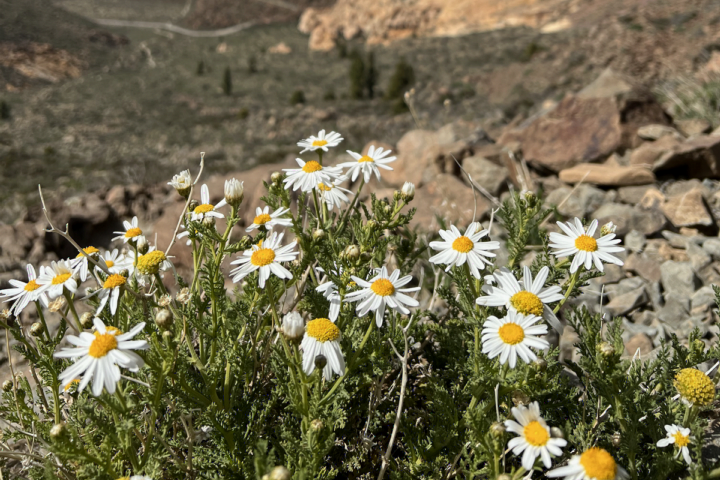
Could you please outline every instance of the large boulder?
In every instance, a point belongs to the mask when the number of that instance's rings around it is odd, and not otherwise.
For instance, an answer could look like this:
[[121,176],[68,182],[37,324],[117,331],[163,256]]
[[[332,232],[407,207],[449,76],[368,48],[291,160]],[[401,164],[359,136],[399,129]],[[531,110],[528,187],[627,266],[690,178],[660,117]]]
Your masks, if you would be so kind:
[[391,163],[392,171],[382,171],[382,178],[383,182],[389,185],[399,187],[406,181],[414,183],[418,187],[422,182],[424,172],[434,164],[435,157],[426,152],[439,144],[437,140],[438,136],[435,131],[423,130],[411,130],[403,135],[397,144],[397,160]]
[[480,194],[474,195],[472,190],[455,176],[448,174],[439,174],[435,179],[416,190],[415,199],[411,206],[418,209],[411,225],[418,225],[425,231],[436,231],[438,227],[437,217],[441,217],[449,223],[467,225],[473,220],[473,214],[478,221],[483,218],[490,208],[490,203]]
[[655,176],[650,170],[640,167],[631,167],[597,164],[581,164],[561,171],[559,177],[561,181],[572,184],[580,182],[606,186],[619,186],[642,185],[650,184],[655,182]]
[[664,214],[671,221],[675,227],[690,227],[694,226],[709,227],[715,224],[712,216],[706,207],[703,199],[702,192],[699,188],[694,188],[688,192],[670,197],[661,207]]
[[665,153],[655,161],[652,168],[656,172],[672,171],[677,177],[692,178],[720,178],[720,137],[714,136],[699,136],[690,139]]

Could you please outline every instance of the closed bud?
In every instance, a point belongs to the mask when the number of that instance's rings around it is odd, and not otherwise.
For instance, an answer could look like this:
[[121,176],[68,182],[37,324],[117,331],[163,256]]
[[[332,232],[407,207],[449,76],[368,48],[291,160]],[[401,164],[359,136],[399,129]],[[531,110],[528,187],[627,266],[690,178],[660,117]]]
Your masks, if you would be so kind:
[[516,390],[512,392],[512,400],[515,406],[521,406],[528,405],[531,401],[527,394],[526,394],[520,390]]
[[291,480],[291,473],[286,467],[282,466],[277,466],[269,473],[269,480]]
[[390,214],[392,211],[392,209],[390,205],[389,204],[385,204],[384,208],[384,212],[387,214]]
[[12,391],[13,387],[14,386],[13,381],[8,379],[3,382],[2,387],[3,391],[8,392]]
[[497,438],[502,437],[502,435],[506,432],[506,428],[504,424],[500,422],[495,422],[490,426],[490,431],[493,436]]
[[399,190],[395,190],[393,193],[393,198],[395,201],[399,201],[401,199],[402,195],[401,191]]
[[67,301],[64,296],[60,296],[55,299],[48,304],[48,310],[51,312],[55,313],[59,312],[64,309],[64,308],[67,304]]
[[11,316],[11,313],[9,309],[3,309],[1,310],[0,311],[0,321],[3,323],[9,324],[9,320]]
[[202,219],[202,223],[205,227],[210,228],[214,228],[215,226],[216,220],[215,222],[215,217],[207,216],[206,216]]
[[238,207],[242,203],[244,195],[244,187],[243,182],[238,181],[238,180],[234,178],[225,181],[225,189],[224,187],[225,200],[228,204],[234,207]]
[[80,318],[80,322],[82,327],[86,329],[88,329],[92,328],[93,324],[93,313],[91,312],[84,312]]
[[597,347],[598,350],[601,355],[607,358],[607,357],[611,357],[616,354],[614,353],[616,352],[614,346],[607,342],[601,342]]
[[188,303],[189,302],[191,297],[189,288],[188,287],[184,287],[178,293],[176,297],[176,300],[180,303],[184,305]]
[[620,446],[622,441],[622,437],[620,432],[615,432],[612,436],[612,442],[613,446],[618,447]]
[[174,333],[172,332],[173,331],[167,330],[162,333],[162,336],[165,341],[171,342],[174,338]]
[[65,424],[63,423],[58,423],[53,426],[50,431],[50,435],[52,439],[57,440],[58,440],[64,437],[67,433],[67,429]]
[[550,429],[550,433],[553,438],[559,438],[564,439],[565,437],[563,430],[558,427],[551,427]]
[[166,330],[172,327],[173,323],[173,315],[169,310],[165,309],[160,309],[155,316],[155,322],[158,327],[162,329]]
[[161,307],[165,308],[170,305],[172,299],[170,295],[168,294],[163,294],[158,301],[158,305]]
[[277,171],[271,174],[271,182],[277,184],[279,184],[282,179],[282,173]]
[[407,203],[413,200],[415,195],[415,185],[410,182],[405,182],[402,188],[401,193],[401,198]]
[[192,212],[201,204],[196,200],[191,200],[189,203],[188,207],[188,211],[191,212]]
[[377,226],[377,222],[373,220],[368,220],[365,227],[368,231],[370,231],[374,230]]
[[533,363],[533,367],[538,371],[542,372],[546,370],[547,368],[547,362],[545,359],[541,358],[537,358]]
[[322,430],[324,426],[322,420],[318,419],[313,419],[310,426],[311,430],[316,431],[316,432]]
[[602,226],[600,230],[600,235],[603,236],[613,233],[615,233],[617,226],[611,221]]
[[322,229],[317,229],[315,230],[314,230],[312,235],[314,240],[319,240],[325,237],[326,235],[325,231]]
[[41,322],[36,322],[31,325],[30,332],[32,336],[36,337],[40,337],[43,334],[44,328]]
[[324,369],[327,364],[327,359],[324,355],[320,354],[315,357],[314,362],[316,368],[320,370]]
[[140,236],[137,240],[136,248],[141,255],[148,253],[149,249],[149,245],[146,238],[144,236]]
[[184,170],[178,174],[173,176],[172,181],[167,183],[172,186],[183,198],[187,198],[189,194],[192,187],[192,181],[189,170]]
[[360,254],[360,250],[358,246],[356,245],[348,245],[344,251],[345,256],[348,260],[353,261],[357,260],[359,258]]
[[284,316],[282,322],[282,330],[286,337],[287,337],[291,340],[300,340],[303,336],[305,332],[305,323],[301,315],[297,311],[292,311]]

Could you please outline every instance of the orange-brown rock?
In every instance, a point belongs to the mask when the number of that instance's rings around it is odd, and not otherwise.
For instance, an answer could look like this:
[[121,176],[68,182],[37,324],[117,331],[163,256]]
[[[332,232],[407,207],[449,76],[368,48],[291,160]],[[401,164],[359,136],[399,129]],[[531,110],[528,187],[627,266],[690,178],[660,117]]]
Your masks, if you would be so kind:
[[664,154],[654,163],[653,168],[655,172],[670,170],[682,177],[687,178],[720,178],[720,137],[714,136],[699,136],[688,140],[676,148]]
[[382,177],[383,183],[393,186],[400,187],[406,181],[414,183],[418,187],[420,186],[423,176],[424,171],[430,166],[433,159],[426,155],[426,151],[437,144],[437,135],[435,131],[423,130],[412,130],[404,134],[397,144],[397,155],[398,159],[389,165],[394,169],[391,171],[382,171]]
[[444,218],[447,222],[466,225],[472,221],[474,211],[476,220],[480,220],[489,211],[490,205],[481,195],[474,196],[472,190],[456,177],[449,174],[439,174],[433,181],[416,190],[415,200],[411,203],[411,207],[417,208],[417,212],[411,225],[419,225],[423,230],[434,231],[438,228],[437,216]]
[[713,219],[704,202],[701,189],[697,188],[693,189],[685,193],[668,198],[666,202],[661,207],[664,214],[676,227],[691,226],[709,226],[713,225]]
[[560,180],[564,182],[573,184],[581,181],[592,184],[610,186],[619,186],[642,185],[654,183],[655,179],[655,175],[650,170],[640,167],[628,167],[616,165],[596,164],[582,164],[568,169],[562,170],[559,175]]

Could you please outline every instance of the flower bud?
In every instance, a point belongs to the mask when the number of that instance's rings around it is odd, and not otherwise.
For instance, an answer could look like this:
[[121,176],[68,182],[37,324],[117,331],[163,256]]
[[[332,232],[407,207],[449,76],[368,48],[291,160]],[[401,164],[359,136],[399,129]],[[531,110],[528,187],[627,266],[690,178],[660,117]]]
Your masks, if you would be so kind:
[[415,185],[410,182],[405,182],[402,188],[401,193],[401,198],[407,203],[413,200],[415,195]]
[[92,312],[84,312],[80,318],[80,322],[82,327],[86,329],[88,329],[92,328],[93,324],[93,318],[94,316]]
[[348,245],[344,251],[344,254],[347,259],[351,261],[354,261],[358,259],[360,255],[360,250],[358,246],[356,245]]
[[550,433],[553,438],[560,438],[564,439],[565,438],[564,433],[559,427],[551,427],[550,429]]
[[193,200],[190,201],[188,205],[188,212],[194,212],[195,209],[200,205],[199,201],[193,199]]
[[615,350],[614,346],[607,342],[602,342],[596,346],[600,354],[606,358],[611,357],[615,354]]
[[392,209],[390,205],[389,204],[385,204],[384,208],[384,212],[387,214],[390,214],[392,211]]
[[616,431],[612,436],[612,439],[611,439],[613,446],[618,447],[621,445],[622,439],[621,433]]
[[291,473],[286,467],[282,466],[277,466],[269,473],[269,480],[291,480]]
[[398,201],[401,199],[402,195],[401,191],[399,190],[395,190],[393,193],[393,197],[394,201]]
[[14,386],[13,381],[8,379],[3,382],[2,387],[3,391],[8,392],[12,391],[13,387]]
[[315,419],[311,421],[310,429],[317,432],[323,429],[324,425],[321,419]]
[[617,226],[611,221],[602,226],[600,229],[600,235],[603,236],[613,233],[615,233]]
[[500,422],[495,422],[490,426],[490,431],[493,436],[497,438],[502,437],[502,435],[506,432],[506,428],[504,424]]
[[172,298],[169,294],[164,294],[159,298],[158,303],[158,305],[163,308],[165,308],[169,306],[171,302]]
[[192,181],[189,170],[184,170],[178,174],[174,175],[172,179],[168,184],[172,186],[183,198],[187,198],[189,194],[192,187]]
[[545,359],[541,358],[537,358],[533,363],[533,367],[538,371],[542,372],[546,370],[547,368],[547,362]]
[[215,217],[207,216],[205,216],[202,220],[202,224],[206,227],[210,228],[214,228],[215,226],[216,220],[215,222]]
[[137,240],[136,248],[141,255],[148,253],[149,249],[149,245],[146,238],[144,236],[140,236]]
[[50,432],[50,437],[54,440],[59,440],[67,434],[67,429],[65,423],[56,423],[51,429]]
[[169,330],[165,330],[162,334],[164,341],[171,342],[174,338],[174,334],[173,332]]
[[312,235],[314,240],[319,240],[325,237],[326,234],[324,230],[322,229],[317,229],[315,230],[314,230]]
[[515,406],[519,406],[528,405],[531,401],[527,394],[526,394],[520,390],[516,390],[512,392],[512,400]]
[[238,180],[234,178],[225,181],[224,193],[225,195],[225,201],[230,205],[234,207],[238,207],[242,203],[244,195],[244,187],[243,182],[238,181]]
[[365,226],[366,230],[370,231],[374,230],[377,226],[377,222],[371,219],[372,220],[368,220]]
[[180,303],[184,305],[188,303],[190,300],[190,291],[188,287],[184,287],[178,293],[176,297],[176,300]]
[[291,340],[300,340],[303,336],[305,332],[305,323],[301,315],[297,311],[292,311],[284,316],[282,322],[282,330],[286,337],[287,337]]
[[282,173],[277,171],[271,174],[271,182],[274,183],[279,184],[282,179]]
[[320,354],[315,357],[314,362],[316,368],[320,370],[324,369],[327,364],[327,359],[324,355]]
[[300,259],[296,258],[291,263],[291,265],[295,268],[300,268],[302,264],[302,262]]
[[41,322],[36,322],[31,325],[30,332],[32,336],[36,337],[40,337],[43,334],[44,328]]
[[60,296],[48,304],[48,310],[51,312],[55,313],[59,312],[64,309],[64,308],[67,304],[67,300],[64,296]]
[[161,309],[156,313],[155,318],[155,322],[158,327],[162,329],[166,330],[172,327],[173,323],[173,315],[169,310],[165,309]]

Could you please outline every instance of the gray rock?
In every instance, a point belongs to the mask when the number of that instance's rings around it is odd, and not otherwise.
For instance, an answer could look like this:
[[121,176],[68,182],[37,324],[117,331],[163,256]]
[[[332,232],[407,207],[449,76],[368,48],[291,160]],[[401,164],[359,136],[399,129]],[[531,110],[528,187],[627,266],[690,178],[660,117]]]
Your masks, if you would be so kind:
[[672,232],[668,230],[664,230],[660,233],[667,239],[670,245],[675,248],[679,248],[686,249],[689,243],[694,243],[700,245],[706,241],[707,237],[697,235],[691,236],[682,235]]
[[618,188],[617,193],[617,197],[620,202],[631,205],[637,205],[646,193],[648,189],[653,188],[653,185],[642,185],[638,186],[627,186]]
[[720,260],[720,238],[708,238],[702,245],[704,250],[709,254],[716,260]]
[[648,140],[656,140],[661,137],[667,135],[671,135],[682,139],[682,136],[672,127],[660,124],[651,124],[640,127],[637,132],[637,135],[643,139]]
[[667,261],[660,266],[663,289],[667,292],[682,294],[689,298],[700,285],[700,281],[696,275],[690,262]]
[[593,218],[597,218],[600,225],[604,224],[611,221],[617,226],[616,234],[620,237],[624,237],[633,227],[634,229],[633,220],[634,212],[632,207],[628,205],[617,203],[606,203],[592,213]]
[[624,243],[625,247],[629,250],[637,253],[641,252],[645,245],[646,241],[646,236],[642,233],[638,231],[633,229],[625,236]]
[[697,273],[701,272],[704,268],[710,264],[712,260],[709,254],[707,254],[703,248],[696,244],[692,242],[688,242],[687,249],[687,254],[694,269]]
[[620,296],[628,292],[645,287],[646,283],[641,277],[630,277],[622,280],[619,283],[605,286],[605,293],[607,294],[611,301]]
[[595,210],[605,202],[606,194],[604,191],[590,185],[582,184],[574,192],[571,188],[565,187],[557,188],[548,195],[546,202],[551,205],[558,205],[558,212],[565,216],[583,218],[586,214]]
[[646,253],[631,253],[625,262],[624,269],[627,271],[634,272],[649,282],[657,282],[661,280],[661,276],[660,265],[657,260]]
[[670,326],[671,328],[676,329],[679,325],[688,315],[688,308],[679,300],[672,298],[665,302],[667,303],[660,310],[657,315],[659,319]]
[[661,286],[659,281],[655,282],[652,282],[646,286],[646,290],[648,293],[652,304],[655,311],[659,311],[664,304],[664,299],[663,299]]
[[641,311],[637,311],[633,313],[632,318],[633,323],[641,325],[650,326],[656,318],[656,314],[649,310],[645,310]]
[[691,299],[691,309],[695,309],[701,307],[715,306],[715,295],[714,291],[711,286],[704,286],[694,293]]
[[605,310],[612,316],[617,316],[626,314],[648,302],[648,297],[644,287],[641,287],[623,294],[616,296],[605,306]]
[[[462,162],[463,168],[476,184],[484,188],[493,196],[497,196],[505,185],[508,179],[508,169],[480,156],[473,156],[464,159]],[[468,176],[462,175],[464,181],[469,185]]]

